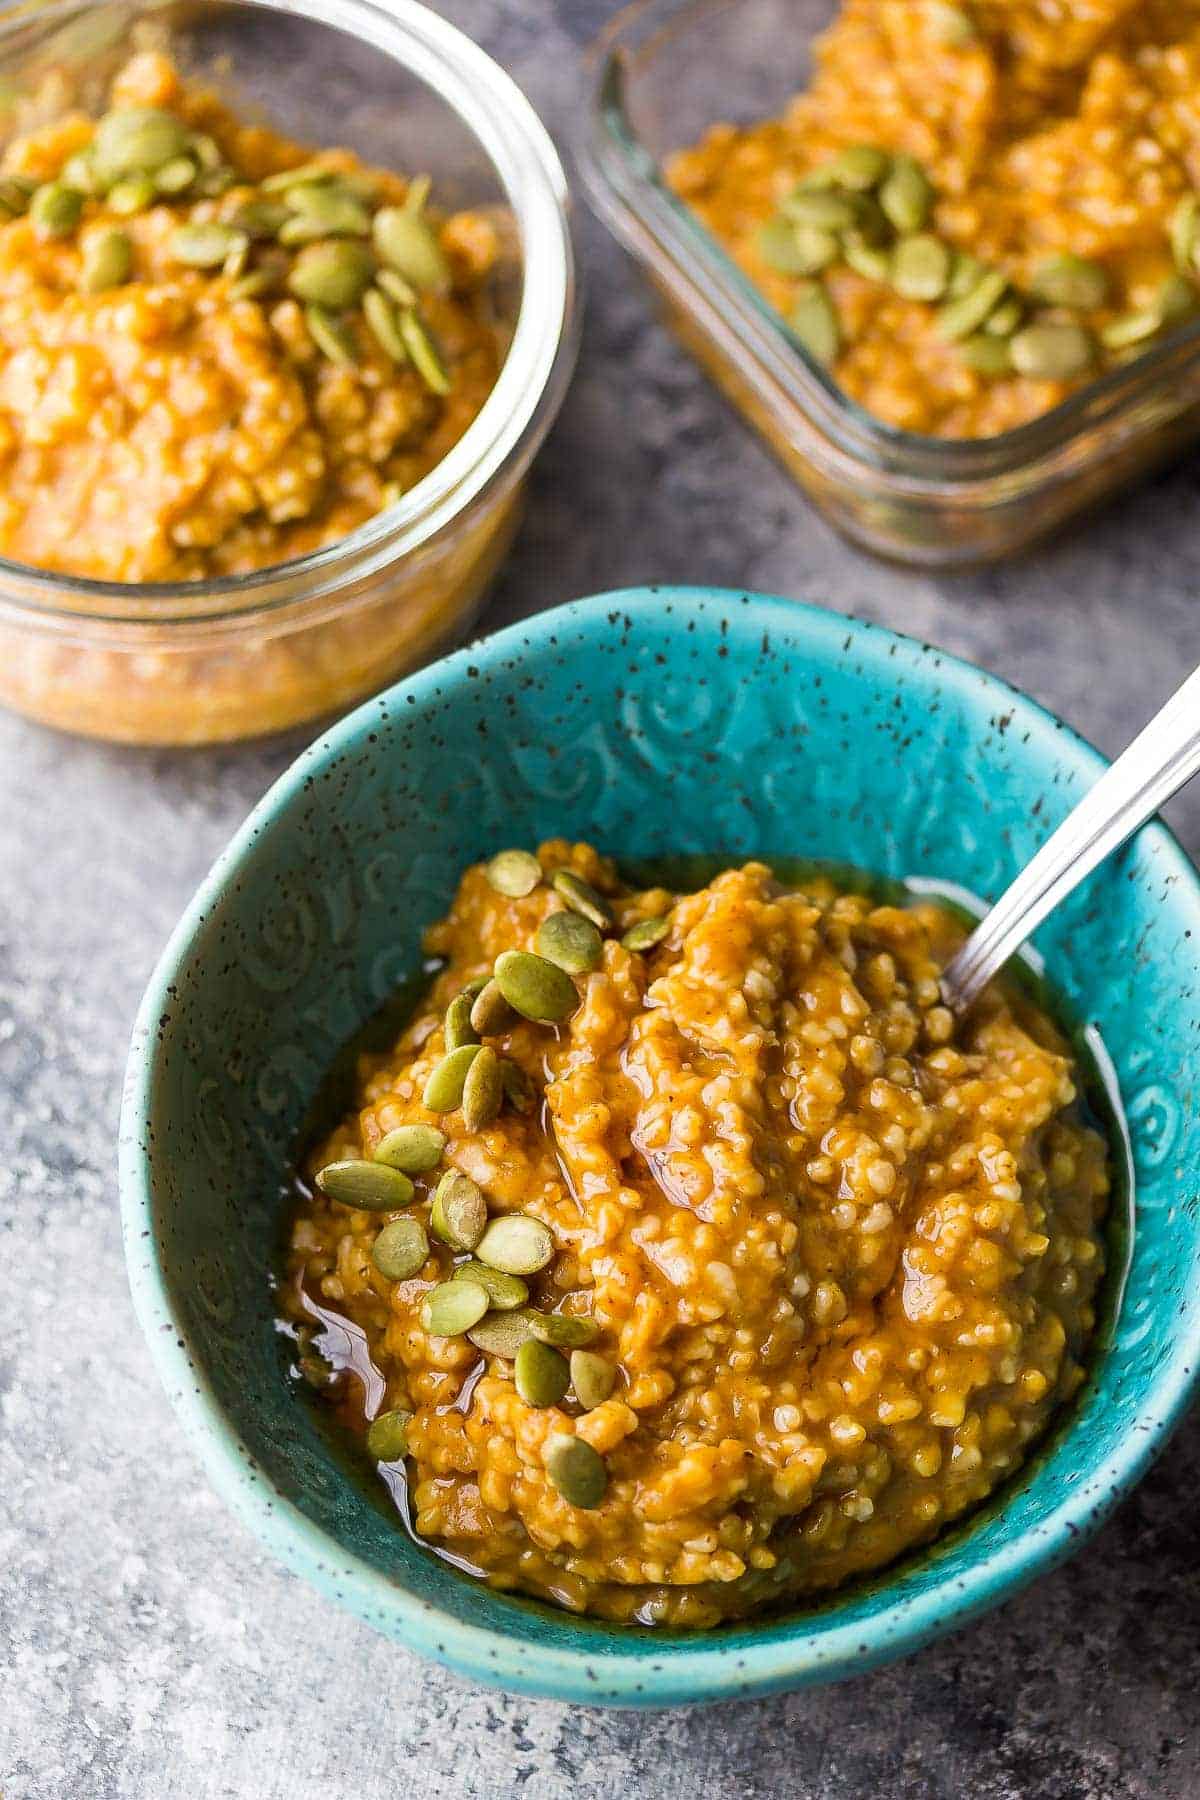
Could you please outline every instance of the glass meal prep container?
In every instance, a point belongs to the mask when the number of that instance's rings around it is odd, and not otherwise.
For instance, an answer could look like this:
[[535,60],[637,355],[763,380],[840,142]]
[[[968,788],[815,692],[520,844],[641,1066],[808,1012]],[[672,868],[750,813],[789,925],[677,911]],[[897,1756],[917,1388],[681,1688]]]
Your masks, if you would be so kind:
[[[147,744],[198,744],[266,734],[339,710],[425,659],[470,624],[515,532],[524,475],[561,402],[577,348],[577,304],[566,187],[558,156],[537,117],[509,78],[463,34],[412,0],[261,0],[196,4],[168,0],[168,4],[53,5],[17,10],[0,23],[0,98],[35,90],[58,70],[81,71],[89,110],[102,110],[109,82],[143,35],[172,56],[186,78],[215,90],[231,109],[317,149],[345,145],[367,163],[429,174],[441,208],[487,210],[503,246],[492,295],[503,364],[483,407],[445,458],[398,500],[342,539],[301,558],[247,575],[169,584],[110,583],[51,573],[0,559],[0,701],[42,722],[95,737]],[[0,116],[0,139],[11,135],[11,123]]]
[[1194,318],[1162,336],[1146,354],[1099,377],[1032,422],[987,439],[938,439],[887,427],[845,396],[791,334],[784,322],[667,184],[663,172],[670,155],[697,142],[718,122],[747,125],[780,116],[809,79],[814,40],[838,10],[835,0],[639,0],[613,21],[590,53],[589,97],[580,160],[590,195],[603,220],[649,275],[678,337],[762,436],[803,490],[849,538],[879,555],[919,566],[944,566],[993,560],[1021,549],[1195,438],[1200,427],[1200,323]]

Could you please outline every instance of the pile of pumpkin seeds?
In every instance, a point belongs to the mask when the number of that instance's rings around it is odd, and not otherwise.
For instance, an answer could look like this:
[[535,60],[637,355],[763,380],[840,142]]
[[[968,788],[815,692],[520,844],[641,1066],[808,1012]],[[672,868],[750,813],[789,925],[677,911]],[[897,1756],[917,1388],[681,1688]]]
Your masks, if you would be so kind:
[[448,290],[451,271],[424,211],[430,184],[424,176],[410,183],[403,205],[378,204],[376,184],[367,173],[341,173],[319,158],[250,184],[228,163],[216,141],[165,109],[132,107],[115,109],[100,117],[88,147],[67,160],[58,178],[38,184],[18,175],[0,176],[0,223],[26,214],[41,237],[80,240],[80,289],[90,294],[124,285],[135,272],[134,242],[129,232],[113,222],[164,204],[214,203],[214,217],[180,221],[168,242],[169,253],[180,267],[221,273],[229,279],[232,300],[291,296],[302,304],[311,342],[329,361],[350,367],[360,361],[364,334],[397,366],[411,365],[427,389],[441,397],[450,391],[451,376],[420,310],[423,297]]
[[777,272],[802,281],[788,321],[793,333],[817,363],[831,366],[845,346],[842,322],[822,275],[839,264],[910,299],[937,307],[936,326],[943,339],[957,345],[968,366],[989,377],[1015,373],[1041,379],[1070,380],[1088,373],[1106,352],[1116,359],[1200,307],[1195,279],[1200,270],[1200,199],[1191,194],[1181,202],[1170,227],[1177,272],[1165,278],[1152,304],[1094,325],[1087,320],[1110,301],[1110,280],[1102,264],[1070,253],[1050,255],[1035,267],[1026,290],[1020,293],[1004,273],[946,242],[930,227],[936,195],[928,174],[915,159],[863,143],[845,148],[804,176],[758,233],[757,247],[764,261]]
[[[589,1318],[531,1307],[528,1280],[546,1269],[556,1253],[553,1235],[542,1221],[518,1211],[490,1216],[484,1191],[468,1174],[448,1166],[432,1187],[427,1228],[409,1214],[394,1218],[380,1230],[371,1249],[374,1266],[387,1281],[405,1281],[419,1274],[430,1254],[430,1235],[462,1260],[423,1297],[421,1323],[432,1336],[464,1336],[482,1352],[511,1363],[516,1392],[530,1407],[557,1407],[570,1390],[580,1411],[589,1411],[609,1398],[616,1384],[617,1367],[593,1348],[598,1327]],[[458,1110],[468,1132],[483,1130],[506,1106],[525,1114],[534,1107],[534,1090],[523,1068],[483,1040],[504,1034],[520,1019],[539,1024],[559,1024],[579,1007],[575,977],[600,967],[604,932],[615,930],[612,910],[602,894],[574,871],[562,867],[545,876],[537,858],[524,850],[504,850],[486,865],[486,878],[496,893],[522,899],[546,881],[563,905],[541,922],[533,951],[510,949],[497,956],[490,977],[470,983],[452,999],[443,1018],[443,1054],[427,1078],[421,1100],[428,1111],[442,1116]],[[398,1214],[417,1197],[413,1176],[432,1176],[441,1163],[447,1136],[435,1126],[416,1123],[398,1126],[378,1141],[370,1158],[334,1161],[317,1172],[316,1184],[329,1198],[351,1207]],[[604,1460],[581,1439],[559,1432],[547,1444],[544,1460],[548,1478],[571,1506],[598,1507],[608,1486]],[[378,1462],[396,1461],[406,1453],[409,1412],[395,1408],[371,1421],[367,1449]],[[668,916],[638,920],[620,939],[629,954],[644,954],[663,941],[671,929]]]

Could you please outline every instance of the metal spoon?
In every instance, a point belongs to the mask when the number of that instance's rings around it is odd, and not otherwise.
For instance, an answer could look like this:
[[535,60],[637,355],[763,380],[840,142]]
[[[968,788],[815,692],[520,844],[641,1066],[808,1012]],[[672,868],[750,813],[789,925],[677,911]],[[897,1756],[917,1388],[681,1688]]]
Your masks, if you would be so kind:
[[1200,672],[1197,668],[1059,826],[978,925],[942,973],[943,1000],[955,1012],[962,1013],[1060,901],[1200,771]]

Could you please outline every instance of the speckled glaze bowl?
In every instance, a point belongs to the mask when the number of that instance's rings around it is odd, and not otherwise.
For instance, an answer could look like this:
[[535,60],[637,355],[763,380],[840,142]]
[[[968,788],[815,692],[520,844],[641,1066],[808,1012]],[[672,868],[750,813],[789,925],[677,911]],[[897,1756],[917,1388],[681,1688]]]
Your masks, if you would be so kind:
[[526,622],[435,665],[352,714],[301,756],[248,820],[190,905],[149,986],[133,1040],[121,1133],[121,1186],[130,1281],[154,1362],[212,1480],[236,1512],[285,1563],[385,1633],[474,1680],[572,1701],[658,1706],[756,1695],[862,1671],[967,1621],[1073,1550],[1145,1470],[1190,1396],[1200,1336],[1200,881],[1167,830],[1154,825],[1062,908],[1037,938],[1071,1011],[1101,1028],[1125,1095],[1138,1190],[1138,1228],[1123,1304],[1075,1408],[1046,1447],[988,1508],[936,1546],[816,1608],[698,1636],[606,1627],[488,1591],[408,1540],[385,1505],[347,1477],[287,1384],[268,1283],[289,1145],[334,1054],[418,962],[420,930],[444,910],[463,864],[505,844],[565,833],[632,857],[674,852],[823,857],[892,876],[935,875],[993,898],[1101,768],[1100,757],[1029,700],[974,668],[884,631],[786,601],[701,589],[650,589],[597,597]]

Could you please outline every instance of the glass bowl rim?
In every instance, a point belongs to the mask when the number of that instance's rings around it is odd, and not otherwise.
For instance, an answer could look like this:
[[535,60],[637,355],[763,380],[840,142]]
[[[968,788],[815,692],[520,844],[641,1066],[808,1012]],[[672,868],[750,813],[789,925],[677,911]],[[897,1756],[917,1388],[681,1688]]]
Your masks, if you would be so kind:
[[[513,333],[499,376],[478,415],[446,456],[402,498],[341,538],[298,558],[234,576],[178,582],[114,582],[52,571],[0,557],[0,610],[76,627],[211,622],[271,612],[330,595],[350,579],[359,581],[428,543],[511,466],[528,460],[561,402],[578,346],[578,295],[567,180],[557,150],[539,116],[513,79],[463,32],[417,0],[232,0],[238,6],[303,17],[352,37],[412,72],[455,114],[484,150],[521,230],[522,292]],[[83,0],[57,0],[32,16],[22,9],[0,20],[0,64],[8,37],[18,30],[79,15]]]

